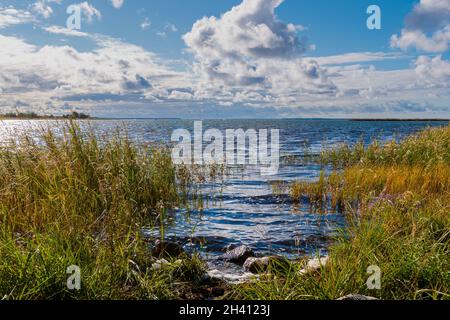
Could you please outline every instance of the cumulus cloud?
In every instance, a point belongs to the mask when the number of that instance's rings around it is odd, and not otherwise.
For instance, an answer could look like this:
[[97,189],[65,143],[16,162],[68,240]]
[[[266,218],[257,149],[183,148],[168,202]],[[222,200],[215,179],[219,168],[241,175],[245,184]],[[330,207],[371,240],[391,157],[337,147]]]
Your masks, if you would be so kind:
[[405,22],[406,28],[415,30],[418,29],[426,31],[433,31],[447,26],[450,20],[450,0],[421,0],[419,4],[415,5],[413,11],[406,17]]
[[303,45],[299,42],[296,34],[292,28],[277,19],[274,10],[284,1],[280,0],[244,0],[240,5],[236,6],[229,11],[223,14],[221,18],[211,17],[206,17],[196,22],[190,32],[184,36],[185,43],[197,54],[206,57],[214,56],[236,58],[235,56],[241,54],[247,57],[281,57],[286,58],[304,51]]
[[[430,57],[420,56],[411,68],[396,70],[378,70],[371,62],[411,58],[400,52],[356,52],[324,57],[309,57],[307,50],[310,46],[297,36],[307,28],[278,20],[275,12],[282,0],[245,0],[219,17],[206,17],[197,21],[183,38],[194,59],[194,64],[190,60],[176,61],[163,59],[139,46],[103,35],[87,33],[58,26],[40,26],[45,32],[63,36],[64,43],[73,45],[38,45],[17,36],[0,35],[0,108],[18,106],[45,113],[52,113],[73,108],[94,108],[105,115],[114,108],[122,108],[122,115],[130,112],[148,115],[155,110],[159,112],[154,116],[213,115],[247,116],[251,113],[272,117],[375,114],[382,115],[390,112],[402,114],[439,112],[448,114],[450,74],[450,64],[441,56]],[[424,23],[415,21],[411,15],[426,12],[416,9],[406,18],[405,29],[409,32],[422,32],[428,44],[419,44],[429,49],[439,42],[449,45],[440,34],[448,27],[442,22]],[[38,15],[45,18],[29,5],[28,11],[9,8],[0,8],[0,28],[28,22],[39,22]],[[85,20],[101,19],[101,13],[86,1],[81,4]],[[420,4],[439,6],[442,18],[447,0],[437,4],[436,0],[427,0]],[[161,31],[161,37],[176,31],[176,27],[168,24]],[[84,37],[83,42],[92,46],[84,46],[82,51],[75,46],[80,42],[69,37]],[[416,39],[404,47],[414,46],[418,43]],[[47,5],[56,0],[41,0]]]
[[279,21],[274,10],[282,4],[283,0],[245,0],[239,5],[234,7],[219,18],[215,17],[205,17],[194,24],[191,31],[183,36],[184,41],[196,59],[194,69],[203,80],[202,86],[199,90],[205,91],[209,89],[214,91],[214,85],[222,85],[221,90],[226,89],[240,93],[236,97],[249,90],[254,90],[252,94],[261,96],[265,99],[278,99],[281,95],[288,96],[294,92],[307,94],[312,93],[333,93],[335,87],[328,78],[326,70],[316,62],[302,59],[301,54],[305,52],[306,44],[298,39],[297,33],[301,27]]
[[423,31],[419,30],[411,30],[403,29],[400,36],[394,35],[391,39],[391,46],[405,50],[409,48],[416,48],[423,51],[428,52],[443,52],[448,50],[448,45],[450,41],[450,25],[440,30],[436,31],[431,37],[428,37]]
[[169,94],[168,99],[177,100],[182,100],[186,101],[189,100],[193,100],[194,98],[193,94],[189,92],[180,91],[176,90],[174,90]]
[[415,64],[416,66],[415,70],[420,79],[429,85],[434,86],[447,88],[450,87],[450,62],[443,60],[441,55],[437,56],[432,58],[425,56],[420,56],[417,60]]
[[4,8],[0,7],[0,29],[15,25],[28,23],[36,21],[34,16],[31,12],[24,10],[17,9],[13,7],[8,7]]
[[48,5],[46,3],[44,0],[42,0],[35,2],[32,6],[32,11],[37,13],[45,18],[49,18],[52,14],[53,13],[53,9]]
[[96,18],[100,20],[102,16],[100,11],[92,5],[86,1],[83,2],[76,5],[80,8],[80,9],[88,23],[92,23],[93,19]]
[[50,104],[55,105],[61,105],[62,101],[78,101],[77,104],[88,101],[93,104],[98,100],[106,100],[116,97],[120,100],[132,95],[136,101],[145,96],[161,96],[161,100],[169,95],[167,88],[182,86],[188,77],[177,72],[159,61],[157,56],[140,47],[111,38],[97,35],[93,37],[98,47],[92,51],[81,52],[70,46],[59,46],[49,45],[40,47],[15,37],[0,35],[0,86],[2,93],[0,100],[0,105],[12,107],[17,98],[33,107]]
[[48,18],[53,14],[53,10],[51,6],[48,4],[53,3],[61,4],[62,0],[37,0],[36,2],[31,5],[31,10],[35,13],[42,17],[47,19]]
[[405,26],[400,35],[393,35],[391,39],[391,47],[398,48],[405,50],[409,48],[415,48],[427,52],[442,52],[447,51],[450,40],[450,0],[422,0],[415,5],[411,13],[405,18]]

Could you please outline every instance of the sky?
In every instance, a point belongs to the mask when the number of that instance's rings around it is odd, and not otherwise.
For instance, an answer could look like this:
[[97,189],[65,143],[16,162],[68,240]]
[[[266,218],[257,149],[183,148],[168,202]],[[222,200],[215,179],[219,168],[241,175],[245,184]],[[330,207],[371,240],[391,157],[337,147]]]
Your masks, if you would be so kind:
[[[450,118],[450,0],[194,0],[190,1],[174,0],[95,0],[85,1],[61,0],[0,0],[0,113],[15,111],[32,111],[42,114],[59,114],[77,111],[100,117],[136,118],[318,118]],[[366,11],[371,4],[380,7],[381,29],[369,29],[366,22],[374,13]],[[68,8],[77,8],[81,15],[79,30],[67,22],[75,11],[68,12]]]

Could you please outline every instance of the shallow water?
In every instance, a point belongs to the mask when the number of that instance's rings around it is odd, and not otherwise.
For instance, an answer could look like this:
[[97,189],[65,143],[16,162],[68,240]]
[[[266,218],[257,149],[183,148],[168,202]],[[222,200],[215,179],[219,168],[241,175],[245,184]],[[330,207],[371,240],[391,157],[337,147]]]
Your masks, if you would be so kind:
[[[224,252],[226,246],[233,244],[244,244],[252,247],[257,254],[281,254],[292,259],[305,255],[313,255],[318,252],[325,253],[331,237],[345,226],[344,217],[338,213],[324,215],[310,214],[307,205],[299,209],[294,209],[286,194],[274,194],[269,183],[273,181],[313,180],[317,178],[320,172],[320,166],[308,163],[282,163],[278,174],[274,176],[261,176],[254,167],[232,173],[225,180],[223,185],[208,186],[221,195],[202,212],[191,212],[189,220],[185,219],[185,213],[181,211],[174,214],[172,226],[165,230],[166,238],[175,238],[184,244],[187,249],[200,251],[214,266],[230,268],[219,264],[216,258]],[[292,155],[301,157],[304,153],[317,154],[323,148],[333,146],[343,142],[352,143],[362,139],[367,143],[374,137],[382,141],[398,139],[429,126],[447,125],[447,122],[372,122],[337,120],[209,120],[203,122],[204,129],[217,128],[223,132],[227,129],[280,129],[280,152],[283,157]],[[96,120],[89,123],[99,135],[108,132],[119,126],[127,129],[131,138],[139,142],[169,142],[174,129],[182,128],[193,132],[193,121],[181,120]],[[0,126],[0,143],[17,138],[21,132],[34,128],[55,126],[55,121],[1,121]],[[148,229],[149,234],[155,233]]]

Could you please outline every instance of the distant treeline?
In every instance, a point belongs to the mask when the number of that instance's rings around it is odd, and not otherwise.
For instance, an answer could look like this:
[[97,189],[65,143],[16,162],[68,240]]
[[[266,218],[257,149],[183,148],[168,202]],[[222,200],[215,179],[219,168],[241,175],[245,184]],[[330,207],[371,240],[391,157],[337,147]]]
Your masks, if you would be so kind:
[[12,112],[10,113],[0,114],[0,118],[13,119],[90,119],[91,117],[90,115],[73,111],[69,114],[63,115],[40,115],[34,112]]
[[411,119],[391,118],[382,118],[376,119],[378,118],[368,119],[370,118],[366,119],[348,119],[351,121],[380,122],[412,122],[419,121],[438,122],[449,121],[450,119],[446,119],[442,118],[443,119],[438,118],[430,119],[423,118]]

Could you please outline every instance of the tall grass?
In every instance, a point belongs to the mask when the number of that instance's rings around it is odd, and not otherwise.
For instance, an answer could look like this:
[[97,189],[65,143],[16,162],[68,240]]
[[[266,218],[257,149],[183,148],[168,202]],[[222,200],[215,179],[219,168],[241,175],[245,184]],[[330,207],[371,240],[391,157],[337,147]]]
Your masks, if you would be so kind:
[[[324,153],[323,160],[339,168],[326,177],[323,173],[317,182],[295,182],[291,188],[291,195],[295,201],[302,197],[308,197],[322,212],[331,206],[332,211],[338,209],[348,218],[348,226],[329,251],[329,263],[313,274],[304,275],[298,272],[302,264],[294,264],[293,270],[284,274],[274,274],[266,276],[265,281],[242,285],[233,292],[234,297],[246,299],[335,299],[350,293],[360,293],[384,299],[450,299],[450,127],[429,129],[407,138],[401,143],[389,143],[383,146],[376,142],[366,148],[359,144],[352,148],[347,146]],[[378,266],[382,273],[380,290],[369,290],[366,284],[368,277],[367,268],[372,265]]]
[[[164,212],[184,202],[177,184],[177,169],[173,166],[168,149],[136,146],[120,132],[100,139],[91,132],[82,132],[75,122],[64,124],[62,136],[57,136],[50,130],[42,131],[37,140],[28,133],[0,149],[0,299],[91,299],[176,298],[185,287],[177,282],[195,281],[202,273],[202,264],[198,258],[188,258],[181,264],[158,271],[152,271],[148,245],[142,235],[142,227],[156,225]],[[66,285],[67,275],[66,270],[71,264],[81,267],[82,287],[81,291],[70,291]]]
[[324,150],[321,155],[321,162],[324,164],[331,164],[338,169],[356,165],[419,165],[423,167],[450,163],[450,126],[447,127],[428,129],[419,132],[409,136],[399,143],[393,140],[383,145],[380,141],[374,140],[368,147],[361,141],[352,146],[345,144],[330,150]]
[[396,166],[388,165],[380,166],[358,165],[339,171],[335,171],[326,177],[323,172],[317,182],[296,182],[291,185],[290,194],[294,202],[298,202],[301,197],[306,197],[315,211],[326,212],[342,212],[364,208],[380,199],[386,198],[394,200],[399,196],[408,191],[427,199],[448,194],[450,189],[450,165],[444,164],[439,164],[429,167],[400,165]]

